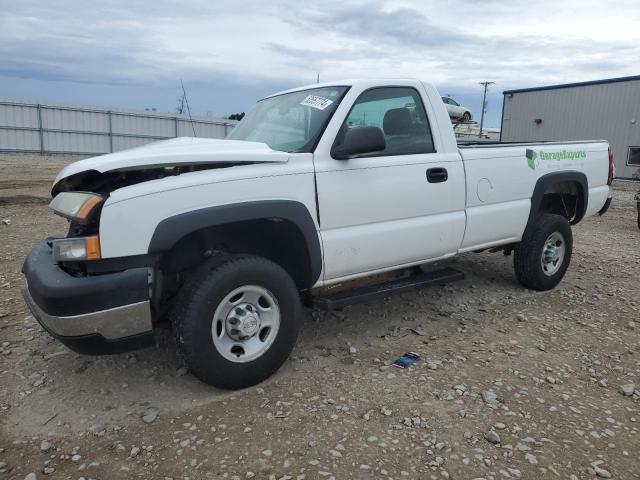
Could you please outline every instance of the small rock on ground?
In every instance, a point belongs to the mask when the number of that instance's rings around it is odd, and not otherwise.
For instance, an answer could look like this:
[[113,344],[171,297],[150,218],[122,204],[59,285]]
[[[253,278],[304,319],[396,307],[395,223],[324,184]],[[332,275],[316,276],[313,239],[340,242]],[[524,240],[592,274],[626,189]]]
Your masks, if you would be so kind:
[[157,418],[159,411],[157,408],[153,407],[149,407],[145,412],[142,418],[142,420],[146,423],[151,423]]
[[489,442],[493,444],[499,444],[501,441],[500,437],[494,430],[490,430],[484,434],[484,438]]
[[625,396],[632,396],[635,390],[635,385],[632,383],[628,383],[630,384],[625,384],[620,386],[620,392]]

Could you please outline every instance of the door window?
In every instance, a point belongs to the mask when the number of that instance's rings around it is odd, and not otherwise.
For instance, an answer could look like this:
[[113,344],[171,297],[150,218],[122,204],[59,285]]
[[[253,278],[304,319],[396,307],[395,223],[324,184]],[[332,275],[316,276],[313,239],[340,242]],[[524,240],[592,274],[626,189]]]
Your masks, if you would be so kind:
[[372,154],[362,155],[366,157],[431,153],[435,152],[431,131],[426,113],[419,94],[415,89],[406,87],[382,87],[368,90],[362,93],[355,103],[342,126],[336,144],[340,144],[347,130],[364,126],[374,126],[379,128],[383,131],[386,142],[386,150]]

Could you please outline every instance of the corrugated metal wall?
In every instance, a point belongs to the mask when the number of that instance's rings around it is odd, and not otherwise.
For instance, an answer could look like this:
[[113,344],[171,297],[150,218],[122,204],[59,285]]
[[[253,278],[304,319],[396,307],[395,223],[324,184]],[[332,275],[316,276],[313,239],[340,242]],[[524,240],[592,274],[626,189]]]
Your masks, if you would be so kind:
[[113,152],[138,146],[153,141],[183,136],[194,136],[193,129],[197,136],[207,138],[224,138],[237,122],[225,119],[201,118],[193,118],[193,123],[184,115],[174,115],[143,111],[114,110],[57,105],[33,104],[8,101],[0,101],[0,151],[21,152],[97,154]]
[[[613,150],[616,166],[616,176],[630,178],[640,173],[639,167],[626,166],[629,146],[640,146],[640,80],[542,90],[509,93],[505,94],[501,141],[553,141],[603,139],[609,142]],[[542,123],[536,124],[535,119],[541,119]]]

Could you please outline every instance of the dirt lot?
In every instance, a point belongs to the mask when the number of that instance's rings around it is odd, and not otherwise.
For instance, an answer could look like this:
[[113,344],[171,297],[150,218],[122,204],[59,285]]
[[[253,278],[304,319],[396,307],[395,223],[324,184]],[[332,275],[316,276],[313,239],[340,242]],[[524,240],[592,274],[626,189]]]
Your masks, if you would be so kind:
[[[274,378],[255,388],[233,393],[217,391],[199,382],[178,367],[168,333],[159,332],[157,348],[112,357],[86,357],[71,353],[44,333],[27,311],[20,296],[22,259],[31,246],[46,235],[64,233],[65,222],[51,214],[46,207],[51,179],[68,159],[44,157],[0,156],[0,216],[11,223],[0,227],[0,479],[48,478],[75,479],[234,479],[257,478],[292,479],[348,479],[352,478],[441,479],[640,478],[640,392],[628,383],[640,387],[640,248],[632,196],[637,184],[616,184],[616,200],[607,216],[588,219],[575,228],[575,253],[567,277],[555,291],[540,293],[524,290],[514,279],[511,258],[498,254],[467,254],[450,263],[467,273],[466,281],[391,298],[328,315],[306,311],[302,336],[290,360]],[[402,371],[388,365],[405,351],[416,351],[423,357],[414,367]]]

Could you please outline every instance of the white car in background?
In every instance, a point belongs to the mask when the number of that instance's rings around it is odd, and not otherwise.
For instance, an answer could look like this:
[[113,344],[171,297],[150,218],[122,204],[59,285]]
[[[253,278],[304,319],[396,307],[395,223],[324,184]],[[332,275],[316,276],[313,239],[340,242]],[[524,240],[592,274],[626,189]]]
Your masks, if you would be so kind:
[[472,119],[472,112],[467,108],[459,104],[453,99],[449,97],[442,97],[442,101],[443,101],[445,105],[450,118],[456,120],[460,120],[464,123],[469,123]]

